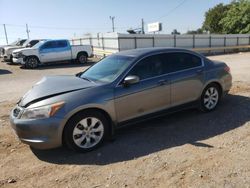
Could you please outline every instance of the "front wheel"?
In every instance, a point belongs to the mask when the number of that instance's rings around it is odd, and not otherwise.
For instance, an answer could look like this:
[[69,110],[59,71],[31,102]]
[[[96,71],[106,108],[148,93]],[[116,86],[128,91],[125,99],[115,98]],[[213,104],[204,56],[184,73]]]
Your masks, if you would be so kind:
[[97,111],[92,111],[88,112],[84,112],[77,114],[70,119],[66,125],[63,136],[64,138],[64,143],[70,148],[76,151],[83,152],[91,151],[101,145],[105,138],[107,134],[108,126],[108,122],[105,116],[101,113]]
[[26,64],[25,62],[25,67],[31,69],[37,68],[39,64],[39,60],[35,57],[27,57]]
[[209,84],[204,90],[201,97],[200,105],[200,109],[203,111],[208,112],[214,110],[217,106],[220,100],[220,96],[221,94],[219,88],[217,84]]

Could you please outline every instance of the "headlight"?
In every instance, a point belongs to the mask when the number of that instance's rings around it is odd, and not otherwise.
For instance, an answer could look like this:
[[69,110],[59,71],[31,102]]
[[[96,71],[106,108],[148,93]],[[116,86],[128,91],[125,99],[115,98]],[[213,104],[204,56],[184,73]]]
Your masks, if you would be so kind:
[[16,53],[12,53],[12,56],[16,58],[20,58],[24,57],[23,53],[21,52],[14,52]]
[[64,102],[58,102],[60,103],[56,103],[49,105],[38,107],[33,108],[29,108],[25,109],[21,116],[21,119],[37,119],[48,118],[54,115],[64,104]]
[[16,55],[17,58],[21,58],[23,56],[22,52],[18,52]]

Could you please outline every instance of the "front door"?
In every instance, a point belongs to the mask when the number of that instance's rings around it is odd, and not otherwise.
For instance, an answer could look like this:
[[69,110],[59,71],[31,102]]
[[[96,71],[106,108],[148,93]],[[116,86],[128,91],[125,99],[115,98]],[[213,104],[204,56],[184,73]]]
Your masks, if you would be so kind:
[[40,47],[39,52],[40,60],[42,63],[49,62],[57,61],[57,55],[55,51],[56,43],[56,41],[49,41],[47,42]]
[[115,88],[115,106],[117,117],[118,122],[124,121],[144,115],[164,109],[170,107],[170,77],[164,74],[163,62],[160,55],[152,55],[154,56],[147,57],[137,63],[131,70],[127,75],[137,75],[140,79],[139,83],[134,84],[127,87],[123,87],[122,82]]

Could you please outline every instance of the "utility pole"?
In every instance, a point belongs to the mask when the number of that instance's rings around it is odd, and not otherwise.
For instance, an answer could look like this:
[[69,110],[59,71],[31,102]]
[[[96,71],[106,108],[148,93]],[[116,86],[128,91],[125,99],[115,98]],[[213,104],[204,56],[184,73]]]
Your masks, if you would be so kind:
[[26,31],[28,39],[29,39],[29,32],[30,32],[28,28],[28,24],[26,24]]
[[113,16],[108,17],[111,19],[112,23],[112,31],[115,32],[114,21],[115,17]]
[[144,27],[144,20],[143,17],[141,21],[142,21],[141,25],[142,23],[141,30],[142,34],[145,34]]
[[3,24],[5,35],[7,45],[8,43],[8,38],[5,24]]

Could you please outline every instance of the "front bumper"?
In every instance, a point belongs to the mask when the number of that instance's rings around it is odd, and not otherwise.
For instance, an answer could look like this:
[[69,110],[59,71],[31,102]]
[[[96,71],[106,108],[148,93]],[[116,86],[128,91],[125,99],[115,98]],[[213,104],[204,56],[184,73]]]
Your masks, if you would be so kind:
[[24,59],[22,58],[17,58],[13,57],[12,59],[13,63],[18,64],[25,64]]
[[3,56],[4,60],[4,61],[9,62],[11,61],[11,55],[5,55]]
[[[21,114],[23,110],[23,109],[17,106],[11,112],[10,116],[10,120],[11,126],[20,140],[24,143],[29,145],[32,147],[39,149],[49,149],[58,147],[62,145],[62,135],[63,119],[55,117],[48,118],[44,119],[20,119]],[[17,109],[19,110],[18,114],[14,111]]]

